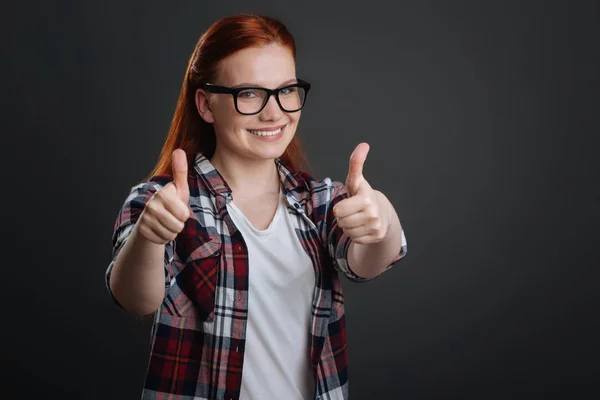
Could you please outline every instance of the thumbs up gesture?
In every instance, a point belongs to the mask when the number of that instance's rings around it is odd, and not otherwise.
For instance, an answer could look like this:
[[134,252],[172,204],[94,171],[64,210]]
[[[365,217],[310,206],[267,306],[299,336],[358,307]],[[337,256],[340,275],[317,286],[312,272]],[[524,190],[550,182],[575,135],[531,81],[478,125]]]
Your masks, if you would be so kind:
[[370,146],[366,143],[361,143],[355,149],[350,158],[348,173],[345,184],[348,191],[349,197],[337,203],[333,210],[334,215],[338,220],[338,226],[342,228],[345,234],[357,243],[364,244],[377,243],[384,239],[391,223],[391,212],[388,201],[382,193],[373,189],[363,176],[363,168]]
[[183,230],[185,221],[189,218],[190,214],[189,201],[189,190],[187,177],[188,171],[188,166],[185,151],[178,149],[173,152],[172,159],[172,167],[173,181],[168,183],[151,198],[146,205],[138,221],[138,229],[142,236],[151,242],[158,244],[165,244],[174,239]]

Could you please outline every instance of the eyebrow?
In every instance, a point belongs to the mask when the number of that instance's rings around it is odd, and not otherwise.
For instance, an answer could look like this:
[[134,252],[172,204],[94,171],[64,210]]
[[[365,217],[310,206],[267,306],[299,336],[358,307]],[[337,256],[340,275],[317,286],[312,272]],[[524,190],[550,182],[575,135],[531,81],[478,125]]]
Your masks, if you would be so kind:
[[[243,82],[236,85],[232,86],[234,88],[250,86],[251,87],[263,87],[263,86],[250,82]],[[297,78],[293,78],[283,82],[277,87],[282,87],[290,84],[297,83]]]

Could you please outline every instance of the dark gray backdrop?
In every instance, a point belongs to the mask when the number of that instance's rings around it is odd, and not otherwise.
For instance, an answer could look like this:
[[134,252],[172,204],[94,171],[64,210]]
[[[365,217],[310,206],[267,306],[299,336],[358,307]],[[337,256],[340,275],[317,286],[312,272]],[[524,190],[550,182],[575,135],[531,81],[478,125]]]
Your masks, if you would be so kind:
[[371,144],[364,174],[372,185],[387,194],[399,211],[408,237],[409,255],[394,269],[372,283],[358,285],[345,281],[352,399],[451,398],[479,394],[483,398],[544,398],[555,392],[577,399],[584,391],[597,391],[600,371],[596,346],[600,332],[598,318],[598,231],[600,195],[593,137],[597,135],[598,5],[593,2],[418,1],[408,2],[280,2],[256,1],[207,2],[20,2],[5,6],[1,18],[3,82],[2,101],[4,184],[3,232],[9,240],[4,252],[2,293],[4,313],[1,324],[2,399],[27,399],[47,394],[66,399],[138,399],[148,357],[149,325],[115,308],[105,290],[103,274],[109,262],[113,221],[130,188],[152,168],[168,128],[187,62],[199,35],[216,19],[235,12],[265,13],[283,19],[298,41],[298,75],[314,84],[298,130],[318,177],[345,178],[350,153],[361,140]]

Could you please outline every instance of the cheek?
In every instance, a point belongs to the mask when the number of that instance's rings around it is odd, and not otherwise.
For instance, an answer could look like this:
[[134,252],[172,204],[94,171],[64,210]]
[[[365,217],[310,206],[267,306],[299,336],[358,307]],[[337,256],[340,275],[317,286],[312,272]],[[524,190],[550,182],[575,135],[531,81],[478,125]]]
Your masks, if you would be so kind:
[[302,114],[302,111],[298,111],[298,112],[290,114],[290,116],[291,120],[295,123],[299,123],[298,122]]
[[291,125],[295,128],[297,127],[301,115],[299,112],[297,113],[290,114],[290,125]]
[[231,118],[232,113],[236,113],[232,102],[230,98],[224,96],[214,101],[212,105],[212,110],[216,120],[221,124],[222,124]]
[[223,103],[213,106],[213,112],[215,120],[214,124],[219,131],[226,133],[231,133],[237,130],[244,126],[245,121],[245,117],[236,112],[232,104],[221,104]]

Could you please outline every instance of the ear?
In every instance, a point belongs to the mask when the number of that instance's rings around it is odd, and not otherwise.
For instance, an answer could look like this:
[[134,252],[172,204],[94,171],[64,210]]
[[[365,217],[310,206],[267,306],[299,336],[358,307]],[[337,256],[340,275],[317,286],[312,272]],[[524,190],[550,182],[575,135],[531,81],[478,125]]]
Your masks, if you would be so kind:
[[214,116],[211,109],[211,106],[208,94],[205,90],[201,89],[197,89],[195,96],[195,101],[197,109],[199,114],[205,122],[210,123],[214,123]]

